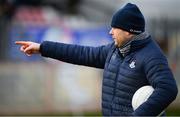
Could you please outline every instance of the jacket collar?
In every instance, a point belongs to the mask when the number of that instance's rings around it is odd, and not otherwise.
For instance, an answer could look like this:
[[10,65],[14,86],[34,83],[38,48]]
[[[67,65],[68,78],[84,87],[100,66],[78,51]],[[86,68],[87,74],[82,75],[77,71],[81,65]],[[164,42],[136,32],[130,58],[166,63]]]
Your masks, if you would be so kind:
[[132,38],[134,39],[132,39],[120,48],[119,49],[119,50],[123,57],[127,56],[130,52],[137,51],[135,50],[139,49],[143,47],[149,42],[150,38],[149,39],[150,35],[146,32],[144,32],[134,37]]

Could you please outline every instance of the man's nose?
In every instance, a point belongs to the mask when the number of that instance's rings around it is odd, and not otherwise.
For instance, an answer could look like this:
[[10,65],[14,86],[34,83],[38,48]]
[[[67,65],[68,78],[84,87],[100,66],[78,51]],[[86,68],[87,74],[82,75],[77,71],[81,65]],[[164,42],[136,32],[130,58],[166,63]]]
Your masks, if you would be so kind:
[[112,35],[112,28],[109,32],[110,35]]

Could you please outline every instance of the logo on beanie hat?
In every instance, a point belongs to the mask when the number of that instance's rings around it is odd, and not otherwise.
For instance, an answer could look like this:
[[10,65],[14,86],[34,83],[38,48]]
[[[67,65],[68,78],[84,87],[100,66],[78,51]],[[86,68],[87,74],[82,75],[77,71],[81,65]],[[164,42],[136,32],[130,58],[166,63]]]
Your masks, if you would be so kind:
[[130,29],[129,32],[134,33],[143,33],[141,32],[143,31],[139,30]]
[[143,15],[139,9],[135,4],[127,3],[129,4],[127,4],[113,15],[112,21],[111,24],[112,27],[120,28],[121,29],[129,32],[135,34],[139,34],[143,32],[144,32],[145,28],[145,20]]

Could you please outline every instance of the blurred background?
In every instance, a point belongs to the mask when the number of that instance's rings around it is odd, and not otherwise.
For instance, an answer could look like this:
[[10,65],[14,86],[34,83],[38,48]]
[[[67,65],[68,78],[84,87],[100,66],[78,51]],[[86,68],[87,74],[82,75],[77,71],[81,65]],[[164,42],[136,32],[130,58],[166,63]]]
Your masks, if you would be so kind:
[[[0,0],[0,115],[85,115],[101,115],[101,94],[102,70],[88,67],[73,65],[46,58],[43,58],[39,55],[33,55],[32,57],[28,57],[19,51],[19,47],[13,43],[18,40],[33,41],[40,43],[45,40],[56,41],[66,43],[93,46],[103,45],[112,41],[108,33],[110,29],[111,18],[114,12],[116,11],[128,2],[137,4],[146,18],[146,29],[158,43],[163,50],[169,60],[169,64],[173,72],[179,87],[180,85],[180,51],[178,52],[180,48],[180,21],[180,0],[109,0]],[[180,93],[177,98],[167,109],[167,115],[180,115]]]

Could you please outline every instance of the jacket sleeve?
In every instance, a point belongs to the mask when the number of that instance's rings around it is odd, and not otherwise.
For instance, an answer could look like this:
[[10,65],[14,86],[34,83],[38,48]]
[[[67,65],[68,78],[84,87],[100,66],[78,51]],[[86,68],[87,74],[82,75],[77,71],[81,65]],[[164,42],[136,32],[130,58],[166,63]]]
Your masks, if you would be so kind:
[[168,63],[166,59],[162,57],[163,58],[150,58],[145,62],[145,66],[144,68],[146,76],[150,84],[155,89],[154,91],[147,101],[141,105],[134,111],[133,115],[138,116],[155,116],[159,115],[162,111],[166,109],[171,102],[176,98],[178,91],[177,87],[176,82],[170,69],[168,66]]
[[55,59],[65,62],[71,63],[73,64],[82,65],[99,68],[104,68],[104,66],[108,52],[110,49],[112,45],[112,44],[107,45],[98,47],[92,47],[76,45],[60,43],[56,42],[44,41],[40,46],[40,51],[41,55],[45,57],[49,57]]

